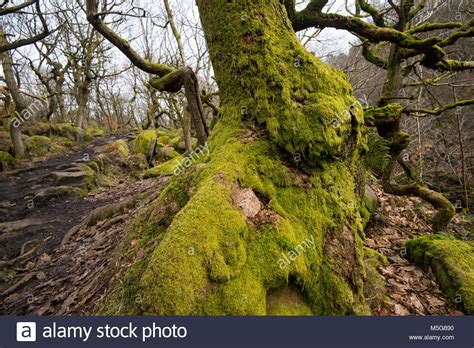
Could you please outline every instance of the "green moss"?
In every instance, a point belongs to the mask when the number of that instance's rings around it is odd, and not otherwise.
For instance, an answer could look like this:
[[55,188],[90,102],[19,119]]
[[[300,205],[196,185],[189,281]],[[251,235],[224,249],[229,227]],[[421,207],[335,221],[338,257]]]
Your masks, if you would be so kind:
[[49,138],[51,139],[52,145],[51,151],[61,153],[59,152],[64,152],[65,150],[73,148],[79,145],[78,143],[67,138],[59,136],[50,136]]
[[172,159],[180,155],[179,154],[173,147],[172,147],[168,145],[165,145],[158,150],[158,154],[154,157],[158,160],[167,160]]
[[306,303],[304,298],[299,289],[295,286],[285,286],[281,288],[268,291],[266,299],[266,315],[275,316],[310,316],[314,315],[310,307]]
[[42,135],[36,135],[30,136],[26,135],[22,135],[22,139],[26,149],[26,153],[31,157],[51,157],[61,155],[65,153],[70,149],[78,146],[78,143],[62,136],[54,135],[50,135],[46,136]]
[[427,235],[407,242],[406,245],[409,259],[427,271],[431,269],[435,275],[442,289],[450,300],[461,307],[466,314],[474,315],[474,247],[467,243],[438,235]]
[[128,157],[130,153],[129,147],[126,141],[122,139],[120,139],[111,144],[106,148],[106,152],[111,153],[115,153],[120,156],[124,158]]
[[163,135],[165,136],[160,136],[157,138],[157,142],[163,145],[167,145],[170,144],[171,139],[169,135]]
[[157,131],[152,129],[153,130],[146,130],[141,132],[138,136],[134,142],[133,147],[133,152],[136,153],[141,153],[148,157],[150,154],[151,146],[153,142],[157,139]]
[[68,139],[72,141],[77,141],[81,132],[81,130],[73,125],[74,124],[65,123],[61,123],[63,124],[54,124],[52,125],[52,129],[51,131],[52,135],[56,135],[61,136]]
[[389,263],[386,257],[378,252],[372,249],[364,247],[364,261],[366,273],[366,278],[364,284],[364,296],[368,305],[372,311],[379,311],[385,302],[386,292],[386,287],[385,280],[379,272],[377,268],[388,265]]
[[64,123],[54,124],[42,122],[37,122],[39,123],[25,125],[23,128],[23,134],[31,136],[37,135],[48,136],[58,136],[66,138],[72,141],[77,141],[80,131],[81,130],[70,123]]
[[184,159],[183,156],[179,155],[172,158],[172,159],[158,165],[145,171],[144,176],[144,178],[149,178],[153,177],[166,176],[174,175],[176,170],[180,169],[180,165]]
[[113,187],[114,185],[114,181],[109,177],[107,175],[99,174],[96,179],[96,181],[99,186],[108,187]]
[[369,197],[368,195],[364,195],[362,201],[360,208],[360,213],[362,220],[363,225],[365,230],[365,227],[370,220],[373,214],[377,209],[377,203],[378,202],[374,201],[373,197]]
[[401,115],[403,107],[399,104],[393,103],[394,104],[389,104],[383,107],[368,107],[363,110],[364,114],[364,118],[369,122],[373,122],[373,120],[377,119],[381,122],[392,122],[397,120]]
[[93,189],[96,185],[99,174],[94,171],[90,166],[86,165],[80,165],[79,168],[80,168],[82,172],[86,174],[86,178],[83,182],[84,186],[85,187],[89,189]]
[[52,128],[50,123],[42,122],[36,122],[38,123],[31,124],[27,124],[23,126],[22,133],[29,136],[38,135],[44,135],[46,136],[51,134],[51,130]]
[[[136,169],[135,165],[138,165],[137,161],[138,161],[137,155],[130,155],[130,152],[128,144],[125,140],[121,139],[110,144],[106,147],[104,152],[99,154],[95,158],[94,164],[92,164],[92,168],[98,173],[102,175],[108,175],[111,177],[123,175],[125,171],[128,173],[133,174]],[[109,186],[113,183],[110,178],[99,177],[104,186]]]
[[100,165],[95,161],[90,161],[87,165],[93,170],[97,173],[100,173],[101,169],[100,170]]
[[0,151],[7,152],[9,152],[11,145],[11,140],[9,132],[4,131],[0,131]]
[[387,266],[389,263],[388,259],[382,254],[373,249],[365,247],[364,248],[364,260],[365,260],[370,263],[375,267],[383,266]]
[[8,171],[13,170],[16,166],[17,163],[15,158],[13,156],[6,152],[2,151],[0,151],[0,172],[3,171]]
[[370,131],[368,134],[368,150],[364,156],[364,162],[367,168],[373,172],[376,175],[380,177],[384,172],[390,162],[391,157],[389,144],[387,140],[381,137],[374,131]]
[[[238,107],[237,112],[249,120],[255,121],[265,127],[274,143],[294,155],[298,153],[311,164],[315,165],[320,157],[342,155],[346,138],[353,131],[360,131],[351,124],[363,124],[363,111],[351,94],[351,86],[343,73],[324,64],[301,45],[297,37],[282,24],[282,20],[288,21],[275,6],[276,3],[235,3],[229,4],[224,2],[218,5],[201,4],[203,25],[211,32],[214,39],[209,51],[215,67],[216,79],[220,87],[219,98]],[[220,12],[230,14],[226,17],[213,15]],[[242,12],[246,19],[242,21]]]
[[98,124],[94,123],[94,124],[87,126],[84,131],[85,131],[85,137],[89,139],[92,139],[96,137],[104,137],[106,133],[104,129]]
[[173,133],[169,130],[163,129],[161,128],[156,130],[156,133],[158,137],[166,136],[167,137],[171,136],[171,133]]
[[171,139],[170,140],[169,144],[174,148],[177,148],[179,144],[182,140],[182,136],[180,135],[178,136],[177,136]]
[[26,144],[28,154],[33,157],[40,157],[46,155],[49,151],[52,144],[51,140],[47,137],[43,136],[31,136]]
[[59,186],[57,187],[53,187],[49,189],[45,190],[47,191],[46,193],[47,199],[55,198],[59,198],[63,199],[68,198],[76,198],[85,197],[87,194],[87,189],[77,187],[69,186]]

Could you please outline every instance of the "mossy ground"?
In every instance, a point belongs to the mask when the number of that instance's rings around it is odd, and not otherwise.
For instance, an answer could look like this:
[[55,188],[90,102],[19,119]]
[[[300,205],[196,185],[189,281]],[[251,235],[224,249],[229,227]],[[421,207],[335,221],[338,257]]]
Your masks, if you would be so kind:
[[431,270],[435,275],[439,284],[447,296],[454,304],[458,305],[467,314],[474,315],[474,248],[471,244],[444,236],[434,234],[417,238],[406,243],[409,259],[420,266],[426,271]]
[[0,152],[0,171],[8,171],[13,170],[16,166],[17,162],[15,158],[7,152],[1,151]]
[[158,165],[145,171],[144,176],[144,178],[148,178],[164,176],[169,176],[174,175],[175,171],[179,168],[181,164],[184,160],[183,156],[179,155],[173,158]]
[[22,130],[23,134],[30,136],[38,135],[47,136],[58,136],[66,138],[72,141],[77,141],[81,133],[80,129],[76,127],[70,123],[56,123],[37,122],[37,123],[25,125]]
[[152,143],[154,141],[157,139],[157,131],[153,129],[149,129],[151,130],[146,130],[141,132],[138,136],[134,142],[133,147],[133,152],[136,153],[140,153],[148,157],[150,155]]
[[[169,160],[176,158],[185,151],[182,129],[172,129],[168,130],[158,129],[147,129],[149,130],[140,131],[132,146],[132,152],[136,154],[143,154],[148,158],[149,162],[155,164],[155,168],[158,164],[163,164]],[[151,169],[149,177],[159,176],[161,174],[156,174],[160,169],[152,170]],[[171,175],[172,171],[167,170],[165,175]],[[194,137],[191,142],[196,143]],[[152,149],[153,144],[155,144],[155,148]]]
[[[25,124],[22,129],[22,139],[25,146],[26,154],[26,161],[35,158],[46,158],[61,155],[70,149],[79,146],[77,141],[82,133],[79,129],[69,123],[54,123],[38,122],[33,124]],[[89,141],[96,137],[105,135],[105,131],[97,125],[92,125],[85,129],[83,140]],[[0,131],[0,151],[8,152],[12,152],[11,140],[8,132],[4,131]]]

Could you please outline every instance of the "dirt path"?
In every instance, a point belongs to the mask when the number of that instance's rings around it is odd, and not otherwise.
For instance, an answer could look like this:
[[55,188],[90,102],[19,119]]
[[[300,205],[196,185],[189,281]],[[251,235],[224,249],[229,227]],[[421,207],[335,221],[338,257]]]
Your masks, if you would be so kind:
[[[153,189],[157,184],[164,183],[164,179],[144,180],[132,183],[125,180],[117,179],[113,187],[96,189],[83,198],[77,195],[71,196],[57,196],[41,199],[41,192],[48,192],[65,186],[55,181],[54,172],[77,173],[78,166],[87,163],[83,159],[92,160],[108,144],[118,139],[118,137],[99,138],[86,147],[61,156],[45,160],[0,177],[0,314],[20,315],[31,314],[54,314],[65,313],[68,306],[67,299],[72,293],[91,289],[87,287],[88,275],[97,274],[102,270],[121,235],[125,221],[130,217],[130,211],[137,207],[130,207],[120,212],[123,216],[96,223],[103,229],[90,226],[86,229],[86,238],[80,230],[71,239],[64,248],[59,247],[66,234],[92,212],[121,202],[125,202],[147,190]],[[73,175],[73,180],[67,182],[68,188],[80,186],[84,184]],[[98,231],[108,237],[104,240],[93,233]]]
[[0,259],[7,260],[20,255],[22,249],[32,245],[36,245],[37,253],[50,252],[59,244],[64,234],[79,221],[84,214],[98,206],[107,204],[110,200],[99,200],[93,201],[78,199],[70,199],[42,200],[34,198],[40,191],[57,186],[51,173],[61,170],[67,170],[79,164],[85,164],[84,158],[92,159],[99,152],[101,147],[115,140],[115,136],[107,138],[99,138],[85,148],[71,152],[65,155],[48,159],[43,162],[36,163],[8,175],[0,177],[0,227]]
[[[146,201],[137,200],[133,205],[122,210],[118,210],[114,216],[97,222],[91,226],[85,226],[76,232],[63,247],[57,247],[31,260],[19,271],[12,284],[21,284],[18,288],[3,296],[3,302],[0,306],[0,313],[12,315],[69,315],[74,314],[91,315],[95,304],[109,288],[108,281],[112,275],[107,272],[107,267],[113,260],[113,253],[116,247],[121,241],[128,225],[139,209]],[[104,207],[126,201],[130,198],[144,193],[151,192],[150,199],[159,193],[167,178],[140,180],[132,184],[124,182],[112,188],[102,190],[86,198],[84,204],[89,203],[90,207],[97,206],[97,202],[114,202]]]

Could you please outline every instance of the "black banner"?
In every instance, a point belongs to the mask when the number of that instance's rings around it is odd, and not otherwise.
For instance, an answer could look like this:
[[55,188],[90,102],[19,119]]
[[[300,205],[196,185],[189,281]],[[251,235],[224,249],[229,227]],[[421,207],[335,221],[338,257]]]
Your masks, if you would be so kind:
[[391,347],[396,348],[421,347],[472,348],[474,344],[473,335],[474,324],[473,317],[0,317],[0,348],[25,347],[63,348],[84,347],[233,347],[338,347]]

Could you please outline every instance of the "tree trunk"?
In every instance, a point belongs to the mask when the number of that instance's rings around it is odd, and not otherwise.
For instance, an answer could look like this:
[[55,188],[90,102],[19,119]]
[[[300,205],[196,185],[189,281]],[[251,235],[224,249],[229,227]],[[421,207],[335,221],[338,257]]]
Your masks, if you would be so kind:
[[64,102],[63,88],[65,81],[65,79],[64,72],[59,72],[56,78],[55,94],[55,96],[58,107],[59,115],[59,121],[62,122],[66,122],[67,116],[67,114]]
[[455,114],[457,125],[458,140],[460,149],[461,167],[461,173],[463,190],[463,194],[464,206],[467,212],[469,209],[469,197],[468,182],[468,178],[466,162],[466,153],[464,148],[463,131],[463,123],[461,119],[462,117],[461,113],[461,109],[456,109]]
[[191,116],[189,110],[187,106],[185,106],[183,112],[182,122],[183,124],[183,136],[185,147],[185,152],[189,154],[192,150],[191,131]]
[[[387,77],[384,83],[383,92],[381,97],[378,102],[378,108],[372,108],[373,118],[378,132],[380,136],[387,140],[390,151],[390,160],[382,176],[382,184],[385,192],[396,195],[412,195],[417,196],[433,205],[438,211],[434,217],[432,225],[434,231],[445,231],[449,223],[455,214],[455,209],[451,202],[441,193],[430,189],[413,175],[414,170],[409,164],[404,162],[401,156],[402,151],[406,149],[410,141],[410,137],[408,133],[401,131],[400,125],[402,114],[402,105],[395,103],[400,96],[400,92],[403,81],[403,74],[401,65],[402,61],[402,49],[396,45],[392,45],[389,57],[389,63],[387,69]],[[395,166],[399,162],[401,166],[412,183],[404,185],[396,183],[392,177]]]
[[9,125],[10,132],[10,136],[12,143],[13,147],[14,155],[17,158],[21,158],[25,156],[25,147],[23,143],[21,131],[19,127],[16,127],[12,124]]
[[[359,212],[363,183],[355,177],[365,139],[361,134],[363,119],[361,107],[354,105],[351,88],[344,74],[325,65],[302,46],[293,31],[284,7],[279,0],[246,0],[229,2],[224,0],[197,0],[198,6],[219,90],[221,115],[209,139],[210,157],[172,180],[165,193],[147,207],[148,212],[137,226],[161,235],[147,257],[126,277],[134,287],[127,291],[117,291],[118,297],[129,293],[122,310],[131,313],[194,315],[336,314],[369,313],[363,295],[364,275],[361,218]],[[168,215],[180,211],[172,218]],[[342,120],[335,126],[335,120]]]
[[[79,129],[83,129],[84,123],[86,116],[86,111],[89,97],[89,93],[88,88],[90,87],[88,87],[84,89],[86,90],[80,92],[78,96],[78,107],[76,113],[76,120],[75,124]],[[80,88],[83,89],[83,87]]]
[[[10,135],[12,143],[14,155],[17,159],[25,156],[25,149],[21,135],[21,128],[23,121],[17,119],[17,115],[24,115],[23,113],[27,108],[27,103],[25,99],[22,95],[13,70],[13,63],[10,52],[8,51],[1,53],[1,58],[4,77],[9,92],[15,104],[14,112],[11,113],[9,124]],[[3,29],[0,24],[0,44],[5,44],[7,41],[4,35]]]

